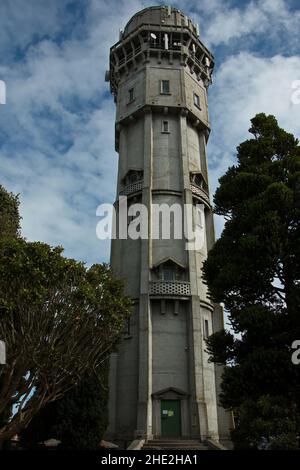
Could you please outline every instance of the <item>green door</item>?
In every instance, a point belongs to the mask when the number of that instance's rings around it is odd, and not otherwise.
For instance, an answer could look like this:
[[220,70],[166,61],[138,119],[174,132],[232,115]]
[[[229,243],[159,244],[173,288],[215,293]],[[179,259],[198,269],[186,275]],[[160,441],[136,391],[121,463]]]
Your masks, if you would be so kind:
[[161,400],[161,433],[162,437],[181,437],[181,405],[180,400]]

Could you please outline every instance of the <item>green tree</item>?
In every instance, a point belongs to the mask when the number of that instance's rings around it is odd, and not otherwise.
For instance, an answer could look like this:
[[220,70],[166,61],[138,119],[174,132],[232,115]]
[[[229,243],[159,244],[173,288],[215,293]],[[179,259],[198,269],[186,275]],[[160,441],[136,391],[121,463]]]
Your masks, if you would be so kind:
[[296,339],[300,339],[300,223],[300,146],[296,138],[279,127],[275,117],[259,114],[251,121],[252,125],[249,130],[253,137],[240,145],[237,150],[237,165],[229,168],[226,174],[220,178],[220,185],[216,192],[214,199],[216,213],[225,217],[226,221],[223,233],[210,252],[204,267],[204,274],[212,296],[216,302],[223,302],[228,313],[235,336],[227,331],[220,331],[209,338],[207,344],[212,360],[217,363],[227,363],[223,374],[221,400],[224,407],[235,410],[236,428],[232,436],[237,448],[298,448],[300,409],[299,366],[293,366],[291,344]]
[[[20,224],[19,205],[19,201],[18,197],[6,191],[4,187],[0,185],[0,239],[6,237],[15,237],[19,236]],[[11,416],[12,409],[8,408],[0,414],[0,427],[4,426],[8,421]],[[0,387],[1,385],[1,366],[0,364]],[[1,336],[0,340],[2,340]]]
[[64,449],[81,450],[94,450],[99,449],[99,444],[108,424],[108,361],[105,366],[101,370],[101,374],[93,374],[82,379],[80,383],[70,391],[61,399],[47,405],[35,416],[28,426],[22,433],[22,445],[26,448],[34,448],[39,443],[48,439],[53,438],[57,439],[61,441],[60,448]]
[[15,237],[19,235],[20,225],[19,205],[19,201],[18,197],[8,192],[0,184],[0,237],[8,236],[9,237]]
[[[0,239],[0,338],[5,341],[7,352],[7,364],[1,368],[0,393],[0,441],[4,441],[27,426],[36,413],[47,404],[63,397],[65,393],[81,382],[82,378],[93,374],[99,374],[104,364],[120,338],[130,311],[130,301],[124,294],[122,282],[114,278],[109,267],[105,265],[95,265],[88,269],[82,263],[63,257],[63,249],[59,247],[53,248],[43,243],[28,243],[18,235],[19,221],[16,198],[2,191],[4,203],[0,207],[4,215],[0,216],[8,228]],[[14,415],[7,420],[8,413],[13,407]]]

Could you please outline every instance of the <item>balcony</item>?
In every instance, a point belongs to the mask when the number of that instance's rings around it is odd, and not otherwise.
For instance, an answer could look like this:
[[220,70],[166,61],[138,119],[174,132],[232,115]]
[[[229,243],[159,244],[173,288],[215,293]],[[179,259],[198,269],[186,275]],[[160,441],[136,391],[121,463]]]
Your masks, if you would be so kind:
[[150,296],[169,296],[171,297],[176,296],[185,297],[190,296],[190,283],[186,281],[150,281]]

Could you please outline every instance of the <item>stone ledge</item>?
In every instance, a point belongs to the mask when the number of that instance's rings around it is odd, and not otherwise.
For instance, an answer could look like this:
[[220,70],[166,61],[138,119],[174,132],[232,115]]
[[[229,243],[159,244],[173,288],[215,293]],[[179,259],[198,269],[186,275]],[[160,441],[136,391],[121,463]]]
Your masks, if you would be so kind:
[[141,450],[145,443],[145,439],[135,439],[137,440],[132,441],[127,450]]
[[219,442],[212,439],[206,439],[205,442],[210,449],[215,450],[229,450],[221,444]]

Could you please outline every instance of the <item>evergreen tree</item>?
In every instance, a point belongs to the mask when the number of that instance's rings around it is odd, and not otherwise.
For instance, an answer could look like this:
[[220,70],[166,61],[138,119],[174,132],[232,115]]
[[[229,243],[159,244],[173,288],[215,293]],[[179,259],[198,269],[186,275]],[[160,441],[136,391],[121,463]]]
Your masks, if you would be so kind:
[[216,213],[225,217],[226,221],[223,233],[210,252],[204,267],[204,274],[212,296],[216,302],[223,302],[228,313],[235,336],[227,331],[220,331],[209,338],[207,344],[212,360],[217,363],[227,363],[223,374],[221,400],[224,407],[235,411],[236,428],[232,435],[236,448],[252,448],[285,449],[298,448],[300,413],[300,367],[292,363],[292,343],[300,337],[300,146],[296,138],[279,127],[275,117],[258,114],[251,122],[250,133],[254,136],[240,145],[237,150],[238,164],[229,169],[221,179],[214,198]]

